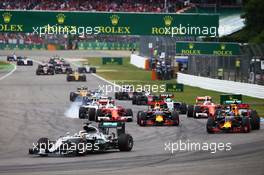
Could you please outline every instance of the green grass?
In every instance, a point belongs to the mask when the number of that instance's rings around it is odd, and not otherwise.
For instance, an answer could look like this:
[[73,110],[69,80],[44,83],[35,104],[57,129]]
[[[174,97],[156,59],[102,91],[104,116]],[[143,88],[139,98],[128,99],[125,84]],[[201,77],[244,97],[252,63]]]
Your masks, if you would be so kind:
[[13,67],[13,65],[7,62],[1,61],[0,62],[0,71],[8,71],[12,69]]
[[[176,82],[176,80],[162,81],[151,81],[151,72],[141,69],[129,64],[129,58],[123,58],[123,65],[102,65],[100,58],[89,58],[88,61],[89,64],[97,67],[97,74],[102,77],[108,80],[113,81],[119,84],[127,84],[134,85],[135,88],[140,88],[140,85],[163,85],[169,83]],[[185,85],[184,88],[184,92],[180,92],[174,93],[175,99],[186,102],[188,104],[194,104],[196,96],[203,96],[207,95],[212,97],[216,103],[220,103],[220,94],[225,94],[222,92],[213,91]],[[257,110],[260,115],[264,117],[264,100],[262,99],[245,96],[243,96],[243,101],[250,104],[253,109]]]
[[106,65],[102,65],[101,60],[100,58],[89,58],[89,64],[96,66],[97,66],[97,74],[109,80],[143,80],[141,81],[147,80],[151,80],[151,73],[150,71],[146,71],[142,69],[137,68],[129,63],[129,58],[124,58],[123,61],[123,65],[109,65],[111,64]]

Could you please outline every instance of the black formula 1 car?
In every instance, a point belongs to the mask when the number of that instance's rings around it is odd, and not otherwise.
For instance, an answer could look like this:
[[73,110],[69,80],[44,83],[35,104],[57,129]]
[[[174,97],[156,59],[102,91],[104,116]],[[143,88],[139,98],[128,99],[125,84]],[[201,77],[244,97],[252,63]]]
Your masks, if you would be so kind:
[[133,96],[137,94],[137,92],[115,92],[115,99],[120,100],[132,100]]
[[42,156],[56,155],[79,156],[85,155],[89,153],[96,152],[105,152],[109,150],[131,151],[133,147],[133,137],[125,132],[125,123],[117,122],[102,122],[98,124],[98,127],[93,126],[89,123],[87,123],[83,126],[83,130],[79,131],[80,132],[73,135],[66,134],[68,135],[61,137],[53,141],[43,137],[38,140],[37,143],[33,143],[33,148],[29,148],[29,154],[32,154]]
[[148,105],[148,102],[153,101],[154,98],[154,100],[159,97],[151,95],[149,94],[151,93],[145,92],[137,92],[137,93],[133,95],[132,100],[132,104],[135,105]]
[[[7,61],[11,62],[12,61],[17,61],[17,58],[14,54],[13,56],[9,55],[8,57],[7,55]],[[19,56],[18,58],[20,58]]]
[[55,67],[55,73],[58,74],[71,74],[73,71],[70,65],[71,64],[65,63],[61,63],[63,64],[56,64]]
[[38,67],[36,71],[36,75],[54,75],[54,69],[52,65],[48,64],[40,65],[42,64],[38,65]]
[[140,126],[178,126],[179,124],[179,115],[177,111],[176,110],[172,110],[172,111],[167,108],[166,109],[166,105],[161,105],[158,103],[153,107],[152,105],[151,109],[150,109],[146,111],[139,111],[137,115],[137,124]]
[[58,56],[54,56],[49,59],[48,63],[54,65],[54,68],[56,65],[60,65],[66,63],[66,61],[62,58],[61,58]]
[[77,71],[75,71],[71,74],[67,74],[66,80],[69,81],[86,81],[86,75],[85,74],[81,74]]
[[78,72],[81,73],[96,73],[96,67],[84,66],[80,67],[78,67]]
[[119,92],[115,92],[115,99],[120,100],[132,100],[134,96],[142,94],[143,93],[133,91],[133,90],[132,86],[128,85],[125,85],[121,86],[121,87]]
[[[187,107],[186,103],[174,100],[174,95],[172,94],[162,94],[157,98],[159,101],[159,102],[167,106],[165,107],[168,108],[171,110],[175,110],[179,113],[182,114],[186,114],[187,112]],[[156,101],[151,101],[153,102],[148,102],[151,104],[158,102]]]
[[33,66],[33,61],[31,59],[24,57],[18,57],[17,60],[17,65],[24,65]]

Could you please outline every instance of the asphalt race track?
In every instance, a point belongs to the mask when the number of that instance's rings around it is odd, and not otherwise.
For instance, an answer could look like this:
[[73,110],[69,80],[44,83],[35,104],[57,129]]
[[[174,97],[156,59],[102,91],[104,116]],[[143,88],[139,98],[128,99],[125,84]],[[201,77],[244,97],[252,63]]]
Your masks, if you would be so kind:
[[[207,174],[222,175],[236,174],[245,175],[264,175],[264,126],[262,122],[261,126],[261,130],[252,132],[247,134],[217,134],[211,135],[207,134],[205,129],[206,119],[194,119],[188,118],[184,115],[180,116],[180,127],[139,127],[135,122],[126,124],[127,132],[131,134],[134,138],[134,149],[130,152],[111,152],[103,154],[92,154],[82,157],[41,157],[28,155],[28,149],[39,137],[46,136],[53,140],[69,131],[72,134],[79,131],[81,129],[83,121],[75,118],[67,118],[64,114],[70,106],[69,96],[69,92],[74,90],[81,85],[85,85],[92,89],[96,89],[99,85],[108,84],[92,75],[87,75],[87,83],[71,82],[66,82],[66,75],[44,76],[35,76],[36,64],[33,67],[21,66],[11,75],[0,81],[0,174],[102,174],[171,174],[191,174],[189,175],[199,174],[203,175]],[[214,154],[209,151],[176,151],[172,154],[167,149],[165,152],[165,143],[172,142],[178,143],[180,141],[185,142],[214,143],[231,143],[231,151],[217,151]],[[24,54],[31,55],[35,59],[48,59],[48,56],[53,54],[46,52],[29,52]],[[90,54],[101,54],[91,51],[80,54],[64,52],[58,53],[63,57],[75,57],[86,56]],[[132,108],[135,116],[138,110],[147,108],[145,107],[132,106],[130,101],[117,101],[117,104],[123,105],[128,108]],[[5,74],[1,73],[0,77]]]

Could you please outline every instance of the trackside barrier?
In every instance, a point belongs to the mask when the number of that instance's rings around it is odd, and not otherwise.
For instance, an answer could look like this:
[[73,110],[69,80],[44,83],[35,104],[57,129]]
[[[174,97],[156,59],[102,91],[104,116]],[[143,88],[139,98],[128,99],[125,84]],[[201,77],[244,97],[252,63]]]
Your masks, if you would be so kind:
[[147,69],[145,68],[149,67],[145,65],[147,65],[148,58],[136,55],[137,54],[131,54],[130,60],[130,64],[131,64],[139,68]]
[[221,80],[203,77],[196,76],[180,73],[178,73],[177,83],[181,83],[187,85],[198,87],[205,89],[223,92],[228,93],[240,94],[253,97],[264,99],[264,86],[252,84],[236,82],[225,80]]

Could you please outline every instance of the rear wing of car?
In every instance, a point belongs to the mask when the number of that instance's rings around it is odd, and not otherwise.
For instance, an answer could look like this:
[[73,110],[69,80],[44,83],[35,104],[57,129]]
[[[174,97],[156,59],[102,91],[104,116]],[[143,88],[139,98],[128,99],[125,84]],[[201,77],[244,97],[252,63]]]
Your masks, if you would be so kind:
[[224,95],[220,95],[220,104],[223,105],[238,104],[242,104],[242,95],[240,94],[222,94]]
[[118,136],[119,135],[125,133],[125,122],[114,122],[108,121],[106,122],[101,122],[98,124],[98,128],[104,131],[105,130],[111,128],[116,128]]
[[174,98],[174,95],[172,94],[160,94],[160,98],[164,99],[165,98]]

